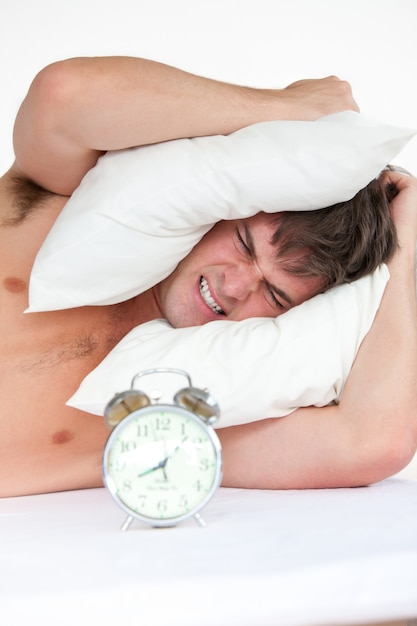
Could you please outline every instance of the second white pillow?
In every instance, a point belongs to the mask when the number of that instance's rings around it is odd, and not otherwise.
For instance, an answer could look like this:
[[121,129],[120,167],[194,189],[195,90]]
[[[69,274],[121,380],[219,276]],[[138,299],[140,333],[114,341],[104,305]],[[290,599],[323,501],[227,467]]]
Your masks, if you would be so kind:
[[[253,318],[241,322],[217,321],[199,327],[174,329],[164,320],[156,320],[139,326],[130,332],[83,382],[68,404],[86,412],[103,415],[105,406],[114,394],[128,389],[134,375],[143,369],[159,367],[183,368],[191,375],[194,386],[208,387],[219,403],[222,415],[217,427],[240,424],[266,418],[283,416],[302,406],[322,406],[339,400],[346,380],[362,340],[371,326],[389,276],[386,266],[381,266],[374,273],[351,284],[342,285],[301,304],[275,319]],[[175,378],[166,374],[163,387],[166,401],[172,400]]]

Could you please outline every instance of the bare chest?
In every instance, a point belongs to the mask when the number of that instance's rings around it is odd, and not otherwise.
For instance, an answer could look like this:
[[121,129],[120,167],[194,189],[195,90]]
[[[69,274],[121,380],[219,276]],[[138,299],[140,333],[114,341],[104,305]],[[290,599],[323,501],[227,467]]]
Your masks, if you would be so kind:
[[74,393],[85,377],[135,324],[134,311],[130,303],[108,307],[93,307],[57,312],[30,314],[23,313],[27,298],[23,273],[10,273],[0,282],[0,431],[0,451],[3,463],[0,473],[0,496],[100,485],[100,462],[102,449],[108,433],[101,418],[84,414],[65,405]]
[[[0,471],[0,496],[90,486],[100,484],[100,456],[107,433],[102,420],[67,407],[66,402],[76,390],[83,379],[108,353],[127,332],[142,321],[141,306],[135,300],[107,307],[88,307],[64,311],[29,314],[23,313],[28,304],[28,288],[31,269],[36,255],[66,199],[53,196],[49,202],[17,224],[4,218],[0,225],[0,432],[0,451],[3,462]],[[0,186],[0,209],[7,207],[7,202]],[[0,217],[7,216],[7,211],[0,211]]]
[[[47,398],[51,413],[62,409],[85,375],[93,369],[131,328],[140,322],[140,312],[133,302],[105,307],[89,307],[64,311],[30,314],[24,313],[28,303],[28,289],[30,274],[34,259],[64,200],[53,200],[51,206],[44,207],[17,225],[3,223],[0,227],[0,397],[2,401],[2,420],[6,413],[10,416],[22,410],[29,414],[38,411]],[[11,394],[10,390],[20,389],[19,394]]]

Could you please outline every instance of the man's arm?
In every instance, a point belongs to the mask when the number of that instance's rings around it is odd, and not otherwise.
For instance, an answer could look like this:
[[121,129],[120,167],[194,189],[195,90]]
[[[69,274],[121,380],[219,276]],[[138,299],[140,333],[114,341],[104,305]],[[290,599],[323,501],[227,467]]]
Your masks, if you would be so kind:
[[105,57],[101,58],[79,58],[55,63],[42,70],[34,80],[17,116],[14,135],[16,159],[15,168],[49,190],[69,196],[100,155],[105,151],[187,137],[229,133],[256,122],[277,119],[314,119],[324,115],[347,109],[357,110],[349,84],[334,77],[296,82],[285,89],[267,90],[237,86],[197,76],[163,64],[133,57]]
[[338,406],[299,409],[287,417],[218,430],[223,443],[225,458],[224,484],[230,486],[264,488],[322,488],[364,485],[383,479],[402,469],[411,459],[417,448],[417,315],[415,281],[415,250],[417,234],[417,180],[391,171],[385,175],[386,181],[395,183],[400,192],[392,203],[392,211],[401,245],[389,265],[391,276],[373,325],[361,346]]

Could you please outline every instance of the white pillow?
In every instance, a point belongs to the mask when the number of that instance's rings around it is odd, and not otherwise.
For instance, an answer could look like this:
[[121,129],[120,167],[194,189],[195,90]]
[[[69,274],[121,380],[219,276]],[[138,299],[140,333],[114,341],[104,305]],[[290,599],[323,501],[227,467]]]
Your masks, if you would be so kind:
[[312,121],[282,121],[259,123],[228,135],[179,140],[107,154],[86,176],[65,207],[43,245],[35,262],[30,282],[28,311],[52,310],[94,304],[110,304],[128,299],[152,286],[168,275],[214,223],[220,220],[246,217],[262,210],[268,212],[321,208],[350,198],[375,177],[406,143],[415,131],[386,126],[350,111]]
[[[218,428],[265,418],[283,416],[302,406],[322,406],[338,400],[360,344],[372,323],[389,276],[386,266],[382,266],[372,274],[351,284],[342,285],[301,304],[276,319],[254,318],[240,322],[216,321],[199,327],[174,329],[164,320],[156,320],[139,326],[130,332],[83,382],[68,404],[86,412],[103,415],[104,407],[114,394],[130,388],[131,379],[140,370],[156,367],[184,368],[191,375],[193,385],[209,389],[220,405],[221,415]],[[173,393],[178,387],[178,379],[165,375],[165,401],[171,401]]]

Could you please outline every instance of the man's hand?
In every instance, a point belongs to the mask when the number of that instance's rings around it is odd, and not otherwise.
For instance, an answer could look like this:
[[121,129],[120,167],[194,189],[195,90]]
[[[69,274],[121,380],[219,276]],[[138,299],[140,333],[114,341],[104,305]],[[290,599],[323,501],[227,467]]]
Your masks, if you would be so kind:
[[382,180],[385,185],[393,185],[396,189],[398,193],[390,203],[391,212],[397,231],[400,247],[414,251],[417,239],[417,179],[394,169],[385,171],[382,175]]
[[345,110],[359,111],[359,107],[353,97],[351,87],[349,83],[340,79],[335,76],[330,76],[322,79],[312,79],[302,80],[292,83],[285,89],[281,91],[280,96],[287,100],[288,109],[291,116],[287,119],[313,120],[323,116]]

